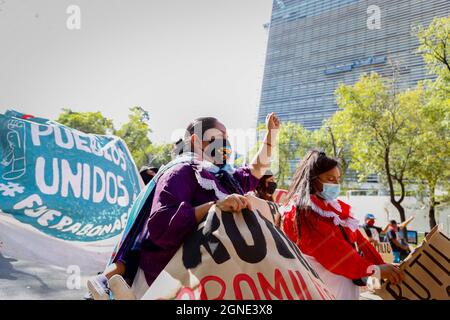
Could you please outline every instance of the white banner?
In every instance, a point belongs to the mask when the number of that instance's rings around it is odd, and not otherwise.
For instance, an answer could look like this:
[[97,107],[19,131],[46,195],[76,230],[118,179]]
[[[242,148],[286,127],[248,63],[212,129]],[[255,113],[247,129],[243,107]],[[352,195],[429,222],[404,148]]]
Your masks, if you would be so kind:
[[284,233],[273,225],[273,215],[277,213],[277,205],[253,197],[253,211],[245,210],[239,213],[224,212],[214,206],[210,210],[205,221],[200,224],[197,231],[188,238],[160,275],[141,299],[222,299],[231,300],[254,299],[324,300],[333,299],[332,295],[294,243],[287,238]]

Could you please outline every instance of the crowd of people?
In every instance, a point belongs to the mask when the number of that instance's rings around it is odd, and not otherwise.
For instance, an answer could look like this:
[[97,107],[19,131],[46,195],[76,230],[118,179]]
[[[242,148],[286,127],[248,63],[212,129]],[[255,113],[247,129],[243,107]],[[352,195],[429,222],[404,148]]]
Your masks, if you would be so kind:
[[184,138],[179,140],[174,146],[175,160],[161,169],[148,167],[142,168],[141,175],[145,183],[154,182],[152,199],[147,209],[149,213],[139,232],[139,250],[120,251],[106,270],[88,281],[88,288],[93,299],[109,299],[110,285],[108,280],[115,275],[120,275],[131,283],[134,278],[142,279],[140,288],[132,288],[143,292],[148,289],[184,241],[197,227],[212,206],[238,214],[242,209],[251,207],[247,194],[251,192],[262,199],[279,203],[284,213],[276,222],[278,226],[299,248],[337,299],[359,299],[359,286],[366,286],[366,279],[370,276],[396,284],[402,281],[403,275],[397,265],[385,263],[373,245],[380,240],[380,234],[386,232],[398,262],[403,258],[408,249],[399,235],[399,230],[405,227],[407,223],[398,226],[393,220],[384,230],[374,226],[375,219],[374,215],[367,215],[364,227],[367,237],[361,233],[359,222],[352,214],[350,205],[338,199],[342,176],[339,162],[319,150],[312,150],[300,161],[287,192],[281,196],[275,196],[278,187],[273,174],[269,169],[280,126],[280,122],[275,114],[271,112],[266,119],[267,132],[259,150],[254,159],[249,165],[237,168],[230,165],[231,148],[226,127],[218,119],[210,117],[198,118],[188,125]]

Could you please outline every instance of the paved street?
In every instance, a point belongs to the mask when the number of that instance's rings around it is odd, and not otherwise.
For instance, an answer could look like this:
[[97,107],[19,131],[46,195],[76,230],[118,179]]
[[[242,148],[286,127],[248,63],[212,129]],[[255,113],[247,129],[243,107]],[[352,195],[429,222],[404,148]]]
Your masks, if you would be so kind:
[[[64,299],[71,300],[77,300],[82,299],[85,293],[84,288],[86,277],[82,277],[81,281],[82,285],[80,290],[71,290],[67,289],[66,283],[68,275],[63,268],[51,266],[46,266],[26,261],[22,261],[12,258],[4,256],[0,254],[0,300],[20,299],[55,300],[60,300]],[[374,295],[369,292],[361,293],[361,300],[379,300],[380,298]]]
[[85,292],[84,287],[85,278],[81,278],[81,290],[69,290],[66,285],[67,279],[69,275],[64,268],[39,264],[32,262],[20,260],[5,256],[0,253],[0,300],[21,299],[43,299],[48,300],[71,299],[82,299]]
[[[10,216],[3,214],[0,218],[0,300],[5,299],[82,299],[85,294],[85,282],[88,277],[94,275],[103,269],[112,249],[115,239],[93,243],[73,243],[50,237],[14,219]],[[80,275],[81,290],[71,290],[66,287],[67,279],[75,272],[74,267],[79,269]]]

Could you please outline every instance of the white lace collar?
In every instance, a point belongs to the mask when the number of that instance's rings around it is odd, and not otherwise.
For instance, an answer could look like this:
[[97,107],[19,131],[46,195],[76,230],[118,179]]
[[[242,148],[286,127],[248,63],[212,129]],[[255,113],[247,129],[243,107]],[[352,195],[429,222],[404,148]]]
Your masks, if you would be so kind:
[[[322,209],[318,206],[312,201],[311,201],[310,205],[312,210],[316,213],[323,217],[332,218],[335,225],[340,225],[344,227],[348,227],[350,229],[354,232],[359,228],[359,221],[351,215],[346,219],[341,219],[338,214],[332,211]],[[324,201],[330,205],[337,210],[340,211],[342,210],[340,204],[336,199],[331,201]]]
[[[216,183],[215,179],[210,179],[201,175],[201,172],[204,170],[213,174],[219,172],[220,168],[212,163],[206,160],[200,160],[196,154],[192,153],[185,153],[179,157],[185,159],[183,160],[188,160],[192,163],[198,166],[199,170],[194,170],[196,178],[198,183],[203,189],[208,190],[213,190],[216,196],[219,200],[223,199],[228,195],[220,190]],[[226,171],[231,174],[233,174],[235,170],[230,164],[221,169]]]

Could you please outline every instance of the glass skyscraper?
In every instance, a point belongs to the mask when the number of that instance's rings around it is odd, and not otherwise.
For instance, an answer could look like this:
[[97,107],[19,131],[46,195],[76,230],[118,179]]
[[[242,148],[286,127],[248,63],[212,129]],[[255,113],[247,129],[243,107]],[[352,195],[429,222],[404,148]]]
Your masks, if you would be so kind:
[[334,92],[340,83],[354,84],[364,72],[376,71],[383,76],[392,73],[391,61],[400,66],[400,87],[412,87],[420,80],[429,77],[421,56],[415,53],[418,43],[417,39],[412,33],[412,27],[419,24],[428,25],[434,17],[450,15],[450,0],[286,0],[274,0],[269,28],[269,36],[258,122],[263,122],[268,112],[276,112],[282,121],[290,121],[298,123],[311,130],[319,128],[324,120],[330,117],[337,109]]

